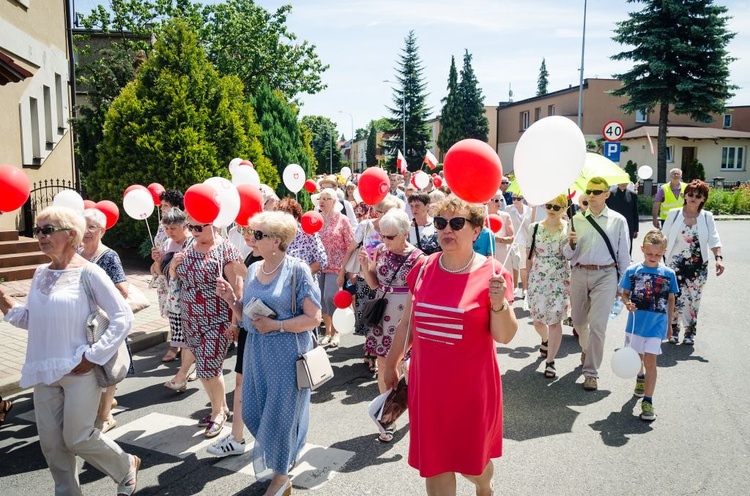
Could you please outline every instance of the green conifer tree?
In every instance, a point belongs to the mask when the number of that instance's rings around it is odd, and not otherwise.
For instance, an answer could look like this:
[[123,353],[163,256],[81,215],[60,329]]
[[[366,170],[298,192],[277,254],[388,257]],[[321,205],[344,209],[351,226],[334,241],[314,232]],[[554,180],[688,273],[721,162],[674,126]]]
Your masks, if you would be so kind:
[[366,166],[369,167],[376,166],[378,162],[376,153],[377,147],[377,130],[374,122],[370,122],[369,132],[367,137],[366,152]]
[[443,106],[440,115],[440,130],[437,141],[437,144],[442,154],[446,153],[452,145],[464,138],[463,131],[464,126],[463,121],[464,116],[459,93],[458,74],[455,63],[455,57],[452,56],[448,79],[447,94],[442,100]]
[[548,81],[549,74],[546,65],[546,60],[543,58],[539,71],[539,75],[538,79],[536,96],[546,95],[548,92],[549,79]]
[[471,138],[487,142],[489,130],[489,123],[485,113],[483,96],[471,64],[472,56],[466,49],[463,60],[463,66],[460,75],[460,80],[458,88],[462,111],[463,116],[462,121],[463,128],[462,139]]

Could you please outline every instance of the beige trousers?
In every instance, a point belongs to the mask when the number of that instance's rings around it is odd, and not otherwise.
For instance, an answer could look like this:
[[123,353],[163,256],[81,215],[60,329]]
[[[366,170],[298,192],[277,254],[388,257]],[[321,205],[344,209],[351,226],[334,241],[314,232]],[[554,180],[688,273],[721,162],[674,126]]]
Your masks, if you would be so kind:
[[596,270],[590,270],[578,267],[572,267],[570,290],[571,313],[573,324],[579,335],[579,341],[582,351],[586,352],[586,357],[583,367],[584,376],[598,377],[598,371],[602,362],[606,330],[610,314],[617,291],[617,273],[614,267]]
[[34,387],[34,405],[41,447],[55,482],[55,495],[82,495],[77,472],[76,455],[80,456],[90,464],[119,483],[127,476],[131,466],[131,457],[126,453],[113,441],[93,427],[101,395],[101,389],[98,385],[93,371],[82,375],[67,375],[51,385],[39,384]]

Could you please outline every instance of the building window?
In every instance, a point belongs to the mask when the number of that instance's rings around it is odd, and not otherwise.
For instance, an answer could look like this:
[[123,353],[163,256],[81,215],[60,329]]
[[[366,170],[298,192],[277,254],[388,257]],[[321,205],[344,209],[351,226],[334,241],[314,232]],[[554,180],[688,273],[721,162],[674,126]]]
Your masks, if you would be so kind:
[[735,147],[722,147],[722,155],[721,170],[728,170],[735,171],[744,170],[744,147],[739,146]]
[[638,123],[646,123],[648,120],[648,115],[645,109],[640,109],[635,111],[635,122]]
[[555,112],[555,106],[553,105],[549,105],[548,108],[548,116],[552,116],[556,115]]
[[732,127],[732,115],[730,114],[725,114],[723,117],[723,127],[728,129]]
[[52,115],[51,87],[44,85],[43,88],[43,107],[45,128],[44,126],[45,134],[45,141],[49,150],[54,143],[53,138]]
[[541,107],[536,107],[534,113],[535,117],[534,118],[535,122],[541,119],[542,115],[541,114]]
[[63,130],[65,127],[65,119],[63,109],[64,104],[63,97],[63,89],[62,78],[60,74],[55,74],[56,105],[57,115],[57,124],[58,130]]
[[36,98],[30,98],[30,121],[31,129],[32,151],[32,157],[35,159],[41,158],[40,134],[38,102]]
[[524,131],[529,128],[530,122],[530,115],[529,111],[525,111],[520,113],[520,128],[523,132]]
[[666,152],[666,162],[671,163],[675,162],[674,161],[674,155],[673,150],[674,152],[674,147],[672,146],[667,146],[665,150]]

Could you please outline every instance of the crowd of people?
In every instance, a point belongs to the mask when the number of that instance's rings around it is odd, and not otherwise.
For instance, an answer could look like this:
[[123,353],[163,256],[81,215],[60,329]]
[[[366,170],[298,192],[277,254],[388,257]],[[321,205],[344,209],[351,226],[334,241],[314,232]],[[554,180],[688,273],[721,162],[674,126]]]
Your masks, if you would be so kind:
[[[151,271],[161,313],[169,321],[170,345],[161,362],[180,361],[179,371],[163,386],[177,393],[186,391],[190,382],[200,380],[211,408],[198,422],[206,438],[219,437],[233,414],[231,431],[207,448],[213,456],[239,455],[246,452],[245,426],[253,437],[252,462],[258,479],[269,481],[266,495],[289,495],[292,489],[290,474],[304,445],[309,425],[311,390],[298,388],[295,361],[318,345],[332,352],[340,345],[341,329],[334,328],[335,295],[344,288],[353,295],[354,332],[364,335],[363,360],[377,382],[376,397],[408,379],[409,463],[425,478],[427,494],[455,494],[457,473],[474,483],[477,494],[492,494],[493,459],[502,455],[502,385],[495,344],[511,342],[518,329],[513,301],[524,299],[540,339],[539,352],[545,378],[554,380],[565,320],[571,319],[579,339],[584,390],[597,390],[607,327],[613,304],[620,297],[628,312],[629,343],[643,358],[633,394],[641,398],[641,419],[654,420],[653,398],[656,382],[656,361],[664,338],[676,345],[684,327],[683,345],[695,345],[701,295],[708,275],[709,251],[714,255],[717,276],[724,270],[720,241],[712,214],[703,209],[710,190],[702,180],[684,184],[674,169],[654,208],[654,230],[642,237],[643,264],[631,264],[631,252],[639,233],[636,196],[624,184],[613,188],[601,177],[590,178],[575,207],[564,193],[539,206],[527,205],[521,192],[509,190],[510,180],[504,176],[499,191],[484,204],[467,203],[444,186],[419,189],[398,173],[390,176],[391,193],[374,206],[356,200],[354,182],[340,183],[336,175],[323,176],[314,207],[323,217],[322,230],[311,235],[301,230],[302,206],[292,198],[280,199],[268,188],[262,190],[264,211],[226,232],[196,221],[185,211],[182,193],[171,189],[162,194],[160,226],[155,235]],[[102,243],[107,218],[96,210],[86,210],[84,216],[63,207],[50,207],[37,214],[35,233],[51,262],[36,269],[27,303],[18,303],[0,291],[0,308],[7,321],[30,332],[20,386],[33,388],[40,442],[59,494],[80,494],[75,457],[80,456],[115,480],[118,496],[135,493],[140,459],[125,452],[104,434],[117,425],[110,412],[115,401],[115,386],[99,387],[93,367],[106,364],[125,340],[134,318],[128,303],[128,283],[117,253]],[[88,342],[85,330],[91,309],[85,294],[86,283],[91,286],[94,303],[110,316],[107,328],[97,342]],[[232,409],[227,405],[223,366],[229,347],[237,343],[236,388]],[[368,310],[377,299],[386,303],[382,315],[373,323]],[[395,422],[375,439],[386,444],[394,441]],[[0,423],[11,410],[12,401],[0,399]],[[498,215],[502,225],[493,232],[489,229],[488,214]],[[444,435],[461,418],[461,436]]]

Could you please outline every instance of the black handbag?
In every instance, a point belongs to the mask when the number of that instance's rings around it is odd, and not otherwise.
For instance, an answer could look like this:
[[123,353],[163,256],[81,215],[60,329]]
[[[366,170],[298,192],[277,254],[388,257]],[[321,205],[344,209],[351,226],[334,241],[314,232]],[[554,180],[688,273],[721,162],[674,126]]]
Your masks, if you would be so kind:
[[[385,300],[386,292],[384,291],[381,297],[364,302],[363,305],[362,315],[367,327],[374,327],[380,324],[383,318],[387,305],[387,300]],[[417,250],[414,250],[404,260],[393,273],[386,287],[390,287],[403,266]]]

